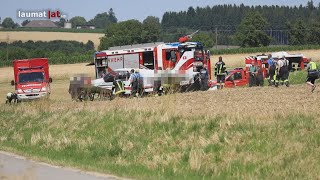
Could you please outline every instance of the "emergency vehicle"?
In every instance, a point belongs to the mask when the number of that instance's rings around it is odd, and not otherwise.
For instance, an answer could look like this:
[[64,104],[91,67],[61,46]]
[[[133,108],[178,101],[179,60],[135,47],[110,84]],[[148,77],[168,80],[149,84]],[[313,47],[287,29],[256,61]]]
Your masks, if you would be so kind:
[[[244,70],[244,68],[236,68],[231,70],[227,70],[226,73],[225,83],[225,87],[246,86],[249,82],[249,68],[252,64],[254,61],[255,65],[259,65],[262,67],[263,71],[263,76],[265,79],[267,75],[268,63],[268,55],[262,54],[263,55],[250,56],[245,58],[245,62],[246,66]],[[307,65],[309,63],[309,59],[308,59],[302,54],[289,54],[286,52],[273,52],[275,53],[271,53],[271,55],[273,59],[277,59],[285,57],[289,62],[289,71],[303,70]],[[216,86],[217,85],[217,81],[212,81],[212,86]]]
[[[271,53],[271,55],[273,59],[286,58],[289,62],[289,71],[303,70],[307,65],[309,63],[309,59],[307,58],[302,54],[290,54],[286,52],[282,51],[281,52],[277,52]],[[250,56],[246,58],[245,57],[246,68],[247,72],[249,68],[250,67],[252,62],[255,62],[256,65],[261,65],[262,69],[263,67],[264,77],[266,77],[268,66],[269,66],[267,60],[268,62],[268,55],[262,54],[263,55]]]
[[[248,84],[249,80],[247,77],[248,77],[247,72],[244,68],[233,68],[235,69],[227,70],[226,69],[226,73],[224,87],[229,88],[239,86],[245,86]],[[215,87],[218,85],[217,81],[210,81],[211,87]],[[218,89],[216,88],[211,88],[214,89]]]
[[194,75],[198,73],[206,65],[209,75],[209,80],[211,76],[210,52],[204,50],[200,42],[184,42],[192,37],[191,35],[180,38],[180,42],[172,43],[163,43],[163,42],[134,45],[113,47],[106,50],[95,53],[94,58],[95,71],[97,80],[92,81],[94,86],[107,87],[106,83],[101,80],[103,73],[112,73],[119,74],[125,84],[125,88],[129,94],[130,90],[128,79],[128,76],[124,75],[129,73],[130,69],[138,69],[143,79],[143,89],[147,92],[153,91],[160,84],[177,84],[181,86],[187,86],[192,84]]
[[49,76],[49,66],[47,58],[34,58],[36,59],[13,60],[14,76],[14,81],[11,81],[11,85],[14,85],[16,92],[18,96],[18,100],[29,100],[41,98],[46,97],[50,94],[50,84],[52,80]]

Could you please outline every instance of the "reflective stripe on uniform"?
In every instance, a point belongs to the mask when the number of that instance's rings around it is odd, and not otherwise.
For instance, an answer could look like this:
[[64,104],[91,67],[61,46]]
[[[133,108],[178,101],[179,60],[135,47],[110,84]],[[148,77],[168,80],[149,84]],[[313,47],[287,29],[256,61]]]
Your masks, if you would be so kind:
[[315,62],[310,62],[310,70],[317,70],[317,66]]

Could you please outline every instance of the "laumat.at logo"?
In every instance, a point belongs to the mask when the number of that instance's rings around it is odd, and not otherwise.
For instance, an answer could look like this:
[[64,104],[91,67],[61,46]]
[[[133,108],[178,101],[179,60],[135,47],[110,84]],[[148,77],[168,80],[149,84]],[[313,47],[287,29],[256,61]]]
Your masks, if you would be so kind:
[[66,15],[61,12],[63,11],[59,10],[55,10],[48,9],[44,10],[17,10],[17,17],[20,18],[24,18],[33,19],[31,18],[38,19],[51,19],[58,18],[58,19],[62,18],[66,18]]

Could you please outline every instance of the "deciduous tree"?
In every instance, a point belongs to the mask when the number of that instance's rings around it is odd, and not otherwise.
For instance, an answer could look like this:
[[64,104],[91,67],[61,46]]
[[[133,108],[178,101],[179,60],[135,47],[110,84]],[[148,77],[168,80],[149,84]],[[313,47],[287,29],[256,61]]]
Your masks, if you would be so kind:
[[148,16],[143,22],[142,26],[143,32],[142,31],[143,42],[147,43],[148,42],[155,42],[159,40],[161,32],[161,25],[159,19],[159,18],[152,16]]
[[82,25],[86,25],[86,23],[87,23],[85,18],[80,16],[76,16],[70,19],[70,23],[72,24],[72,28],[76,28],[76,26]]
[[127,20],[129,21],[125,21],[118,23],[111,24],[106,30],[105,36],[101,38],[100,43],[99,49],[106,49],[109,47],[114,46],[129,45],[141,43],[143,42],[142,33],[142,23],[137,20]]
[[93,19],[88,22],[88,24],[93,25],[97,28],[101,28],[104,29],[108,27],[110,25],[114,23],[117,23],[117,19],[114,12],[112,8],[107,12],[101,13],[100,13],[96,15]]
[[2,23],[2,26],[5,28],[14,28],[15,26],[15,24],[13,20],[11,19],[13,18],[8,17],[4,19]]
[[239,43],[242,47],[255,47],[268,46],[270,42],[271,38],[266,34],[265,29],[268,24],[267,20],[259,13],[257,12],[249,12],[244,18],[241,22],[237,30],[236,37]]

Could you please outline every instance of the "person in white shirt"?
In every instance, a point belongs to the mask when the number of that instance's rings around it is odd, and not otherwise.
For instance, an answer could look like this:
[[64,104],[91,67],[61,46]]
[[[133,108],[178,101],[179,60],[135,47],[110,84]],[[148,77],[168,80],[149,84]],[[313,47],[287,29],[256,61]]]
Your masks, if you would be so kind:
[[289,87],[289,60],[288,60],[284,57],[283,56],[283,60],[282,60],[284,65],[283,68],[283,73],[282,80],[284,84],[288,87]]
[[284,65],[283,61],[280,59],[278,59],[276,65],[276,76],[275,87],[278,87],[279,85],[279,81],[281,78],[283,74],[283,68],[282,68]]

